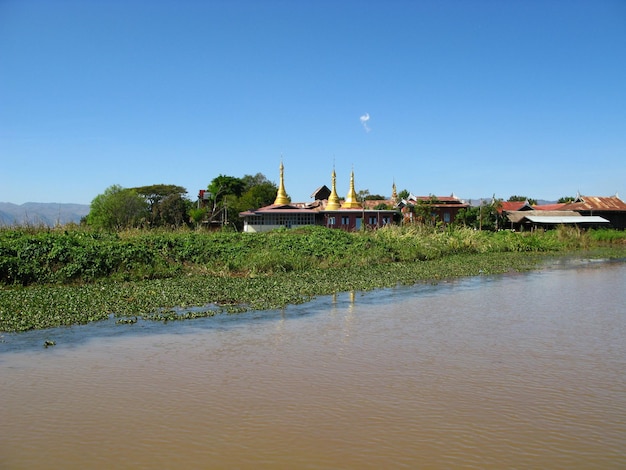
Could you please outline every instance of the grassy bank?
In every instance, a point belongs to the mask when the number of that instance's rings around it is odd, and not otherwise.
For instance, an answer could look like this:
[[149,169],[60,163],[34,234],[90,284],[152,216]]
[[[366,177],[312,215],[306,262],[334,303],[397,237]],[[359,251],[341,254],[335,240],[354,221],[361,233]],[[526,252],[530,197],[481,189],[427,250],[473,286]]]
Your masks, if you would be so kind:
[[[254,309],[278,308],[303,302],[315,296],[353,290],[364,290],[445,278],[531,269],[547,255],[602,248],[605,256],[626,257],[625,235],[620,232],[581,232],[574,230],[528,233],[494,233],[465,230],[438,231],[414,228],[392,228],[374,232],[352,233],[312,227],[296,231],[280,231],[264,234],[180,232],[144,232],[107,233],[62,229],[38,230],[20,229],[0,230],[0,331],[20,331],[101,320],[113,314],[125,322],[127,317],[162,320],[188,318]],[[174,307],[187,308],[182,313]]]

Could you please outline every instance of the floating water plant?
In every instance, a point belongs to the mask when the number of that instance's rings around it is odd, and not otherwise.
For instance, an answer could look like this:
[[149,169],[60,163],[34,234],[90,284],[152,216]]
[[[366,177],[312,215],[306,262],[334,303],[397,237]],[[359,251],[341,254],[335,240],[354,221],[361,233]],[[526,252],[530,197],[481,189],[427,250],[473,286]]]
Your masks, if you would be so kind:
[[199,318],[223,313],[232,314],[253,310],[274,309],[305,302],[316,296],[348,291],[363,291],[425,281],[438,281],[446,278],[532,269],[544,257],[589,246],[602,247],[602,257],[626,257],[625,237],[605,232],[594,238],[593,232],[569,234],[566,230],[536,233],[487,232],[459,229],[441,231],[416,227],[393,227],[372,232],[349,233],[317,226],[290,231],[285,230],[260,234],[191,232],[158,232],[140,231],[122,234],[94,232],[82,229],[29,231],[17,229],[0,229],[0,331],[21,331],[92,322],[115,316],[117,324],[133,324],[139,320],[167,322]]

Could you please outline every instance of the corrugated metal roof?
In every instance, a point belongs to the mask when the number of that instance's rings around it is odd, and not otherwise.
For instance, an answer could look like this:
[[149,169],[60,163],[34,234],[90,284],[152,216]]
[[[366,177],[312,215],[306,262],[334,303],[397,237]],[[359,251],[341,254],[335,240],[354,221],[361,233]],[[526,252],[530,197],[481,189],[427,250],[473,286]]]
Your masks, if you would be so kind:
[[626,204],[617,196],[606,197],[590,196],[579,196],[576,201],[567,204],[562,208],[565,210],[577,210],[590,211],[594,210],[605,211],[626,211]]
[[594,223],[609,223],[609,221],[599,216],[539,216],[527,215],[523,218],[533,223],[548,224],[548,225],[569,224]]

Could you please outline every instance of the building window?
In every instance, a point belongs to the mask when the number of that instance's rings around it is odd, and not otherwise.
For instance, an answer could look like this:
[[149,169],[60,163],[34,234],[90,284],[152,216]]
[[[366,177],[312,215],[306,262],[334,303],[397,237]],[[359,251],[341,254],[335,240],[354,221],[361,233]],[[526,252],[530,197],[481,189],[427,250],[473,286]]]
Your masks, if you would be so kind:
[[342,216],[342,225],[349,225],[350,222],[350,218],[347,216]]
[[383,226],[384,225],[386,225],[390,223],[390,218],[386,216],[385,215],[382,219]]
[[375,216],[369,216],[368,220],[368,224],[371,225],[377,225],[377,217]]
[[330,216],[332,217],[328,217],[328,225],[330,226],[334,226],[336,224],[336,220],[334,216]]
[[362,218],[357,216],[355,226],[356,230],[362,229],[361,228],[362,222]]
[[445,223],[450,223],[451,219],[450,213],[448,212],[444,212],[443,215],[443,219]]

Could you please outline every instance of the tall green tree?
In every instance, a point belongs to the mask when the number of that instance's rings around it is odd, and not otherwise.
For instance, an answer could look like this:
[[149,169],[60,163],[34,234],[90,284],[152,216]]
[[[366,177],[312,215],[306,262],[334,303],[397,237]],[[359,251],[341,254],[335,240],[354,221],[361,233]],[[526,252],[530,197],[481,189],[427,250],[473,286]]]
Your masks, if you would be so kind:
[[234,195],[238,197],[242,194],[245,188],[246,184],[242,178],[224,175],[219,175],[211,181],[207,188],[213,200],[220,202],[226,195]]
[[92,200],[89,213],[86,218],[87,224],[96,228],[107,229],[120,229],[139,226],[145,222],[149,215],[148,204],[145,199],[134,190],[124,188],[118,185],[112,185]]
[[494,197],[489,201],[483,200],[479,209],[479,221],[478,219],[479,226],[476,228],[483,230],[497,230],[503,227],[500,213],[500,209],[502,204],[502,200]]
[[138,194],[144,197],[149,206],[149,224],[154,227],[161,226],[178,227],[186,224],[189,220],[188,213],[192,203],[185,197],[187,190],[182,186],[162,184],[151,185],[133,188]]
[[244,183],[244,192],[247,191],[253,187],[257,186],[270,185],[276,188],[276,185],[269,180],[268,180],[266,176],[261,173],[258,173],[254,175],[244,175],[241,179]]
[[502,217],[499,210],[501,207],[502,200],[494,197],[490,201],[482,200],[479,206],[472,206],[459,210],[455,218],[455,224],[473,228],[479,230],[496,230],[504,227]]
[[461,225],[467,227],[478,229],[479,226],[480,208],[479,206],[471,206],[459,210],[456,216],[454,221],[455,225]]
[[[277,194],[277,186],[261,173],[253,175],[245,175],[241,178],[224,175],[220,175],[212,180],[207,189],[208,195],[205,220],[215,224],[219,224],[225,227],[240,229],[243,227],[243,222],[239,217],[239,213],[247,210],[256,209],[273,203]],[[192,215],[197,218],[202,214],[195,210]]]
[[251,209],[257,209],[272,204],[276,198],[278,189],[276,185],[265,177],[262,173],[258,173],[255,175],[245,175],[242,179],[244,182],[244,188],[243,193],[238,197],[232,194],[226,198],[227,220],[230,226],[234,227],[239,230],[243,228],[243,220],[239,217],[239,213]]
[[161,200],[158,206],[157,221],[158,225],[161,226],[176,228],[191,224],[190,211],[193,206],[191,201],[180,194],[170,194]]
[[223,226],[227,221],[226,215],[229,206],[228,202],[232,202],[232,196],[236,199],[240,197],[244,190],[245,186],[245,182],[240,178],[220,174],[220,175],[213,179],[207,188],[208,192],[207,207],[207,217],[209,222],[214,223],[221,223]]

